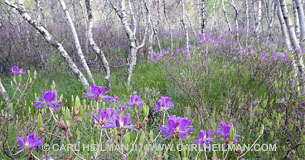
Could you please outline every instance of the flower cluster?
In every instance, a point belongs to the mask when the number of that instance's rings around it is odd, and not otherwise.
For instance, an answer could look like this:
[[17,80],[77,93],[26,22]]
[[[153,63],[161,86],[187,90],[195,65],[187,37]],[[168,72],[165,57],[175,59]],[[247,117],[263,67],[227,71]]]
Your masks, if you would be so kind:
[[167,112],[167,110],[172,109],[172,108],[174,105],[171,100],[171,98],[164,96],[162,96],[158,101],[156,107],[156,108],[152,109],[156,111],[153,113],[153,115],[157,113],[158,112],[162,111]]
[[43,142],[44,138],[39,139],[37,133],[36,135],[32,134],[28,136],[23,137],[25,138],[18,137],[17,140],[18,145],[23,149],[19,150],[19,151],[13,155],[16,155],[25,150],[28,150],[26,151],[30,152],[35,148],[39,151],[38,145],[39,146],[43,144]]
[[11,74],[17,75],[20,74],[25,74],[25,72],[23,72],[23,68],[19,68],[18,66],[13,66],[11,69]]
[[42,90],[41,93],[41,97],[37,97],[42,101],[36,101],[38,102],[34,103],[34,106],[39,106],[35,109],[40,109],[46,107],[50,107],[56,110],[57,110],[59,109],[55,106],[58,106],[62,107],[62,104],[58,103],[57,100],[57,91],[55,90],[51,90],[53,91],[45,91],[45,92],[44,94]]

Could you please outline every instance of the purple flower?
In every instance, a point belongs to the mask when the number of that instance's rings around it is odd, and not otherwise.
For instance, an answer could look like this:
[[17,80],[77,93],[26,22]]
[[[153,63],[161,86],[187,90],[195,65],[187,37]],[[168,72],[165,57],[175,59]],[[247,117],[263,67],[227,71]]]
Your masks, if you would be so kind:
[[84,94],[86,95],[82,97],[84,97],[93,99],[98,101],[99,100],[101,99],[108,103],[110,103],[113,98],[113,97],[105,95],[106,93],[106,87],[102,88],[104,87],[93,85],[91,85],[90,88],[90,92]]
[[134,128],[137,125],[130,125],[130,115],[128,112],[124,117],[121,112],[115,119],[114,121],[115,125],[116,126],[112,126],[109,128],[120,128],[133,130],[138,132],[138,130]]
[[153,113],[153,115],[157,113],[158,112],[162,111],[166,112],[167,110],[172,109],[172,107],[175,105],[171,102],[171,98],[164,96],[162,96],[158,101],[156,107],[156,108],[152,109],[156,111]]
[[194,142],[198,143],[201,147],[204,143],[206,146],[209,146],[210,142],[217,143],[211,139],[214,139],[209,137],[211,137],[211,133],[210,129],[206,134],[206,131],[205,130],[201,130],[198,135],[198,139],[195,139]]
[[180,139],[183,140],[185,136],[187,140],[188,138],[188,133],[192,132],[194,130],[192,126],[190,126],[191,123],[192,122],[185,117],[184,118],[180,117],[176,117],[174,114],[173,116],[169,116],[169,118],[167,122],[167,128],[165,127],[160,127],[161,130],[164,130],[160,133],[168,136],[163,139],[164,141],[172,136],[180,135]]
[[[233,127],[235,131],[235,126],[232,124],[226,125],[225,123],[221,123],[221,128],[217,129],[220,131],[214,131],[214,135],[223,135],[222,141],[228,140],[230,136],[230,131],[231,127]],[[234,139],[234,143],[237,143],[238,141],[235,137]],[[236,137],[242,137],[236,133],[235,136]]]
[[294,88],[296,86],[296,82],[295,79],[292,79],[291,84]]
[[266,59],[266,55],[263,53],[262,52],[259,56],[260,58],[265,59]]
[[278,103],[281,104],[283,104],[285,102],[285,98],[283,96]]
[[95,124],[102,126],[102,128],[112,128],[108,125],[112,124],[113,121],[116,115],[116,114],[112,108],[107,108],[105,111],[101,109],[99,109],[99,111],[96,116],[94,114],[90,114],[93,119],[94,119]]
[[258,105],[260,103],[260,99],[258,98],[257,98],[251,103],[254,105]]
[[19,68],[18,66],[13,66],[11,69],[12,72],[10,73],[16,75],[21,74],[25,74],[25,72],[23,72],[23,68]]
[[122,111],[121,112],[125,110],[125,106],[124,105],[122,106],[118,106],[118,111]]
[[38,145],[39,146],[43,144],[43,142],[44,138],[39,139],[37,133],[36,135],[32,134],[28,136],[23,137],[25,138],[18,137],[17,140],[18,145],[22,148],[22,149],[15,154],[13,155],[16,155],[25,150],[29,150],[30,153],[34,147],[35,148],[39,151]]
[[136,95],[130,95],[130,99],[129,103],[126,104],[126,106],[130,106],[131,109],[133,106],[137,106],[141,108],[142,110],[142,106],[144,101],[142,100],[140,100],[140,96]]
[[40,109],[46,107],[50,107],[56,110],[57,110],[59,109],[55,106],[59,106],[62,107],[62,104],[58,103],[56,99],[57,99],[57,91],[55,90],[51,90],[53,91],[45,91],[44,95],[42,90],[41,93],[41,97],[37,97],[42,101],[36,101],[38,102],[34,103],[34,106],[39,106],[35,109]]

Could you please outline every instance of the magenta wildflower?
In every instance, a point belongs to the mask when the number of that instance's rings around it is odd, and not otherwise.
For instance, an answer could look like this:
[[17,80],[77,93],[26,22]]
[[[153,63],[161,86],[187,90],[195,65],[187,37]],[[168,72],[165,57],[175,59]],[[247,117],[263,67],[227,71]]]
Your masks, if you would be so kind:
[[11,69],[12,72],[11,73],[15,75],[21,74],[25,74],[25,72],[23,72],[23,68],[19,68],[18,66],[13,66]]
[[57,110],[59,109],[55,106],[59,106],[62,107],[62,104],[58,103],[56,99],[57,99],[57,91],[55,90],[51,90],[53,91],[45,91],[45,92],[44,94],[42,90],[41,93],[41,97],[37,97],[42,101],[36,101],[38,102],[34,103],[34,106],[39,106],[35,109],[40,109],[46,107],[50,107],[56,110]]
[[25,138],[18,137],[17,139],[18,145],[23,149],[19,150],[19,151],[13,155],[16,155],[25,150],[29,150],[27,151],[31,152],[33,148],[36,148],[38,152],[39,150],[38,146],[42,145],[43,143],[44,138],[39,139],[37,133],[36,135],[32,134],[28,136],[23,137]]
[[156,111],[153,113],[153,115],[157,113],[158,112],[162,111],[167,112],[167,110],[172,109],[172,107],[175,105],[171,102],[171,98],[164,96],[162,96],[158,101],[156,107],[156,108],[152,109]]
[[[225,123],[221,123],[221,126],[218,130],[220,131],[214,131],[214,135],[223,135],[222,141],[228,140],[230,136],[230,131],[231,127],[233,127],[235,131],[235,126],[232,124],[226,125]],[[238,141],[235,137],[234,139],[234,143],[237,143]],[[242,137],[236,133],[235,136],[236,137]]]
[[283,104],[285,102],[285,98],[283,96],[278,103]]
[[104,87],[93,85],[91,85],[90,88],[90,92],[84,94],[86,95],[82,97],[89,98],[93,99],[97,101],[101,99],[108,103],[110,103],[113,98],[113,97],[105,95],[106,93],[106,87],[102,88]]
[[130,99],[129,103],[126,104],[126,106],[130,106],[131,109],[133,106],[137,106],[141,108],[142,110],[142,106],[144,101],[140,99],[140,96],[136,95],[130,95]]
[[217,143],[211,139],[214,139],[209,137],[211,137],[211,133],[210,129],[207,133],[205,130],[201,130],[198,135],[198,139],[195,139],[194,142],[198,143],[201,147],[204,143],[206,146],[209,146],[210,142]]
[[109,127],[112,123],[116,115],[116,114],[112,108],[107,108],[105,111],[101,109],[99,109],[99,111],[96,116],[94,114],[90,114],[92,118],[93,118],[96,125],[99,125],[103,127],[101,128],[112,128],[110,127]]
[[164,130],[160,133],[168,136],[163,139],[164,141],[172,136],[180,135],[180,139],[183,140],[184,140],[184,136],[187,140],[188,138],[188,133],[192,132],[194,130],[192,126],[190,126],[191,123],[192,122],[185,117],[184,118],[180,117],[176,117],[174,114],[173,116],[169,116],[169,118],[167,122],[167,127],[160,127],[161,130]]
[[115,125],[110,127],[111,128],[120,128],[133,130],[138,132],[138,130],[133,127],[137,126],[135,125],[130,124],[131,118],[130,119],[130,115],[128,112],[124,117],[121,112],[115,119],[114,121]]

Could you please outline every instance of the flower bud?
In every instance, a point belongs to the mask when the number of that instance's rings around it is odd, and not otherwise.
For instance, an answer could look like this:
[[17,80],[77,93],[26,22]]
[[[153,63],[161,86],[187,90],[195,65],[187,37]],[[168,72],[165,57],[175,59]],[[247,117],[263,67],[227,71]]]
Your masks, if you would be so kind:
[[34,74],[34,80],[38,79],[37,78],[37,71],[35,69]]
[[67,108],[65,109],[64,120],[66,120],[66,121],[70,119],[70,112],[69,108]]
[[140,145],[143,145],[145,138],[145,132],[143,131],[140,137],[139,142]]
[[154,135],[153,130],[150,130],[149,136],[151,143],[153,141],[154,137],[153,138]]
[[230,134],[229,132],[230,141],[233,142],[235,138],[236,133],[234,128],[233,123],[230,128]]
[[130,141],[130,132],[126,133],[124,140],[124,142],[125,146],[129,145]]
[[149,113],[149,107],[145,104],[143,104],[143,108],[144,116],[147,117],[148,117]]
[[80,97],[76,96],[75,105],[75,114],[78,115],[79,113],[79,108],[81,107],[81,103],[79,98]]
[[56,85],[54,79],[52,82],[51,88],[52,90],[56,90]]
[[43,127],[43,121],[42,116],[39,112],[38,119],[38,127]]
[[80,141],[81,135],[80,131],[78,130],[80,129],[77,129],[76,133],[77,137],[77,140]]
[[23,81],[22,80],[22,74],[19,74],[19,82]]
[[264,125],[262,124],[260,132],[260,135],[263,135],[264,131]]

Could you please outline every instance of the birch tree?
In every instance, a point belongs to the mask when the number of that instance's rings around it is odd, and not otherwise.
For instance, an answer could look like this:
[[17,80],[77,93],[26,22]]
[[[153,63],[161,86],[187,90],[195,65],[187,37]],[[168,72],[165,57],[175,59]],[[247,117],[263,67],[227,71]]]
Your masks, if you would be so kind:
[[224,0],[221,0],[222,5],[222,9],[225,19],[226,22],[228,26],[229,31],[232,32],[232,29],[229,21],[227,15],[225,7]]
[[206,5],[205,0],[201,0],[200,9],[200,14],[201,12],[200,16],[201,20],[200,25],[201,23],[200,33],[203,34],[205,33],[206,23],[206,18],[205,5],[205,3]]
[[85,0],[86,7],[87,11],[88,19],[88,29],[87,33],[89,41],[89,43],[92,48],[96,54],[98,56],[99,56],[102,62],[104,72],[104,76],[105,86],[107,87],[107,91],[111,92],[110,73],[110,69],[109,64],[103,52],[98,46],[95,42],[93,38],[92,27],[93,29],[93,16],[91,6],[91,0]]
[[258,0],[257,9],[257,15],[255,27],[254,34],[257,34],[261,26],[262,12],[262,0]]
[[130,12],[131,24],[128,23],[127,16],[125,0],[120,0],[120,8],[117,8],[111,0],[110,1],[110,3],[112,7],[118,16],[123,26],[125,32],[128,38],[129,42],[129,47],[130,51],[128,60],[129,66],[127,73],[127,87],[129,88],[130,86],[132,74],[134,69],[136,65],[137,59],[137,53],[139,49],[143,47],[145,43],[146,31],[145,29],[145,35],[144,35],[142,43],[139,45],[137,45],[136,40],[137,40],[136,35],[137,26],[134,13],[133,14],[133,9],[130,0],[128,0],[128,4]]
[[[283,18],[285,22],[288,32],[291,43],[295,50],[295,51],[299,52],[301,48],[300,47],[299,43],[297,40],[294,28],[289,17],[288,9],[287,8],[286,1],[284,0],[278,0],[280,1],[280,5],[282,12]],[[294,56],[296,60],[297,68],[299,69],[294,68],[294,75],[303,75],[304,71],[304,65],[303,58],[300,53],[296,53]],[[304,85],[300,92],[300,94],[304,95],[305,94]],[[301,77],[300,80],[300,85],[301,87],[304,83],[304,82]],[[298,71],[299,73],[299,74],[297,73]],[[294,67],[296,66],[295,64]],[[296,78],[297,80],[297,77]]]
[[2,96],[4,100],[7,104],[7,107],[11,102],[11,101],[3,85],[1,81],[1,78],[0,81],[0,93]]
[[186,46],[188,52],[189,48],[188,50],[189,46],[189,38],[188,29],[184,19],[185,11],[185,7],[184,0],[182,0],[180,1],[182,9],[180,20],[181,18],[181,23],[185,34],[186,42]]
[[60,3],[64,13],[65,13],[65,17],[67,22],[69,25],[72,32],[73,39],[77,52],[77,54],[84,69],[88,77],[89,81],[91,84],[95,84],[92,74],[88,66],[82,51],[78,36],[78,34],[77,33],[71,17],[68,11],[65,3],[64,0],[58,0]]
[[305,35],[305,21],[304,10],[302,4],[300,0],[294,0],[295,2],[298,13],[299,22],[300,30],[300,40],[302,49],[304,49]]
[[296,8],[296,3],[297,2],[293,1],[293,8],[294,22],[295,31],[297,39],[299,40],[300,36],[299,20],[299,19],[297,6]]
[[50,45],[57,49],[57,50],[61,55],[67,63],[69,68],[71,69],[74,74],[78,77],[78,79],[82,84],[85,89],[85,90],[89,91],[89,84],[85,77],[75,64],[72,59],[64,48],[61,43],[58,42],[48,30],[30,16],[26,10],[24,6],[24,5],[23,1],[19,0],[18,5],[16,5],[12,3],[7,0],[5,0],[6,5],[11,6],[9,7],[13,8],[18,11],[18,12],[24,20],[35,28],[44,38]]

